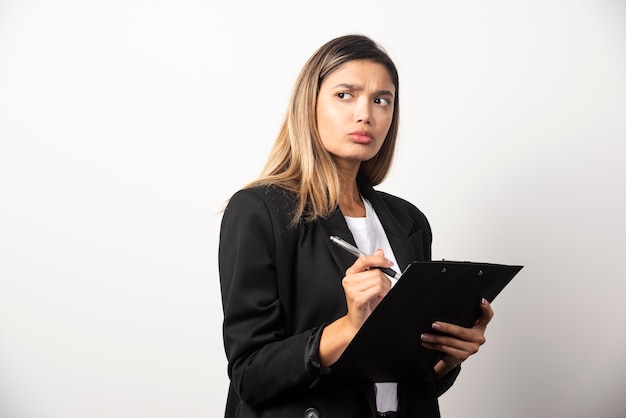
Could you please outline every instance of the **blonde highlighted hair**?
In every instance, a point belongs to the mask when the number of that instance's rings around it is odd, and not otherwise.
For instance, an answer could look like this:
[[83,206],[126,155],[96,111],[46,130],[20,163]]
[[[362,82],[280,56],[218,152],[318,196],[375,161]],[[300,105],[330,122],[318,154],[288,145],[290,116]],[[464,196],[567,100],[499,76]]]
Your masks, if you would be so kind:
[[311,57],[300,72],[291,94],[288,110],[265,166],[259,178],[245,187],[275,185],[295,193],[298,197],[297,205],[292,219],[294,224],[302,220],[311,221],[319,217],[327,217],[335,211],[339,202],[340,190],[338,171],[330,155],[323,146],[318,132],[316,108],[320,86],[326,77],[345,63],[354,60],[368,60],[385,66],[396,89],[392,122],[386,138],[379,152],[371,159],[362,163],[359,171],[360,175],[364,176],[374,185],[379,184],[386,176],[392,164],[398,130],[399,112],[398,74],[395,65],[384,49],[368,37],[361,35],[346,35],[334,39],[321,46]]

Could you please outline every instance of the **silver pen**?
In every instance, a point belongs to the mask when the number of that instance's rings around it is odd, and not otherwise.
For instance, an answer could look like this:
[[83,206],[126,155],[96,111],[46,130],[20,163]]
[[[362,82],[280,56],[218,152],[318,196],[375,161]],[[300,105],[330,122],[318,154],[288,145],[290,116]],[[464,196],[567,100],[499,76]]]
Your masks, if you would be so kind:
[[[330,236],[330,240],[335,244],[354,255],[357,257],[359,257],[363,255],[367,255],[354,246],[342,239],[336,236]],[[380,267],[375,267],[382,271],[389,276],[397,280],[402,276],[394,270],[390,268]]]

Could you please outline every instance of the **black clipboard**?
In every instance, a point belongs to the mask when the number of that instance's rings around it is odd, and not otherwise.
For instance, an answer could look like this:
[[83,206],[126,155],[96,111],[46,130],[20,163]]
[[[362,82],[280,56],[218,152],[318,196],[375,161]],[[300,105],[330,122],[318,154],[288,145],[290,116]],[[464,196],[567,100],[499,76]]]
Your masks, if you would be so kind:
[[431,326],[434,321],[443,321],[467,327],[472,327],[481,314],[479,303],[482,296],[491,302],[524,266],[468,262],[443,261],[413,262],[405,270],[397,283],[372,313],[336,363],[331,366],[331,371],[326,378],[328,386],[359,383],[382,382],[401,382],[408,383],[423,382],[432,372],[434,366],[442,356],[440,352],[423,348],[420,337],[421,333],[433,333]]

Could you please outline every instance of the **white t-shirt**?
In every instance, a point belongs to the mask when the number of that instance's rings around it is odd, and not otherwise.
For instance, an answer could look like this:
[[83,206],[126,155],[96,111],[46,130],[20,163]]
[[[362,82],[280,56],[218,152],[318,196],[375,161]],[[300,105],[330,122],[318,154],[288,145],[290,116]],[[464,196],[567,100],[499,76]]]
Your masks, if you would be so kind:
[[[367,254],[373,254],[378,247],[383,250],[385,257],[394,263],[393,269],[398,271],[397,262],[382,225],[371,204],[368,200],[362,197],[365,206],[366,216],[363,218],[357,218],[345,216],[347,224],[355,240],[356,246],[363,252]],[[375,383],[376,400],[377,410],[380,412],[397,411],[398,406],[397,391],[397,383],[391,382],[386,382],[382,383]],[[393,288],[397,280],[388,276]]]

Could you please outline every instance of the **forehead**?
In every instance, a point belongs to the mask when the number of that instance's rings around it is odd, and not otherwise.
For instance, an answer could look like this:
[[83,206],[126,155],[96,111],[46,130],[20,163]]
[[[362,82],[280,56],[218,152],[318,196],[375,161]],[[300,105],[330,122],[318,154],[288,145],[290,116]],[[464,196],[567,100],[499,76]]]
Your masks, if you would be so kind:
[[353,60],[342,64],[326,77],[322,83],[322,87],[332,88],[341,84],[347,84],[357,86],[362,88],[372,86],[378,89],[383,89],[395,92],[395,87],[387,69],[383,64],[367,60]]

